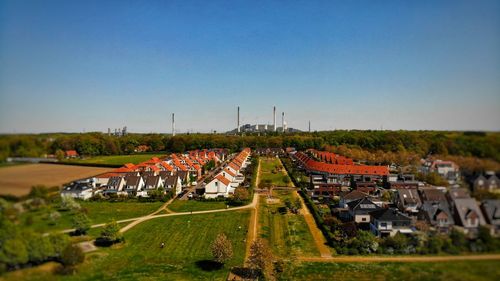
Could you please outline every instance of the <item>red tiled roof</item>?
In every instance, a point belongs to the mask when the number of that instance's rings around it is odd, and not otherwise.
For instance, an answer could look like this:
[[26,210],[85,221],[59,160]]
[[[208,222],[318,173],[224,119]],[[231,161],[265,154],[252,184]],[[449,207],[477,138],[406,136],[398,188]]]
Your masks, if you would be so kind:
[[216,175],[216,179],[223,183],[224,185],[228,186],[230,185],[230,181],[226,178],[220,174],[217,177]]

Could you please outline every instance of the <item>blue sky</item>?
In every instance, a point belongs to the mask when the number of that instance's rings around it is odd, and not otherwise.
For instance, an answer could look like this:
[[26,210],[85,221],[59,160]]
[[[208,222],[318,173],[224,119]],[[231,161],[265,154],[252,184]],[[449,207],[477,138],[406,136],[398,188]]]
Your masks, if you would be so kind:
[[176,127],[181,132],[225,131],[235,127],[236,105],[240,105],[242,123],[271,123],[273,104],[279,113],[285,110],[289,126],[305,130],[310,119],[313,130],[348,129],[393,129],[500,130],[500,1],[51,1],[18,1],[2,0],[0,4],[0,132],[106,131],[108,127],[114,128],[126,126],[133,132],[170,132],[170,113],[176,112]]

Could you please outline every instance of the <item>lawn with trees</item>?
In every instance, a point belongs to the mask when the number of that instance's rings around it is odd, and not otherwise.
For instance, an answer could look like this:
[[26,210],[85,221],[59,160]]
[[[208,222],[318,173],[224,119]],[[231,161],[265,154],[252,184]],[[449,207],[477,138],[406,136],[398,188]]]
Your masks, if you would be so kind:
[[227,202],[224,200],[219,201],[213,200],[200,201],[196,200],[183,200],[175,199],[169,206],[168,204],[168,209],[174,212],[183,212],[200,211],[220,209],[225,209],[227,206]]
[[[236,211],[210,214],[159,218],[148,221],[138,225],[124,234],[125,242],[109,248],[102,248],[97,252],[88,254],[85,263],[77,268],[78,275],[68,276],[60,276],[49,274],[28,277],[38,280],[107,280],[111,279],[120,280],[137,280],[145,278],[149,279],[186,280],[200,279],[205,280],[222,280],[226,278],[230,268],[234,266],[242,266],[244,257],[249,217],[249,211]],[[220,233],[224,234],[231,243],[233,256],[225,262],[223,267],[214,266],[211,246],[213,242]]]
[[282,187],[291,186],[291,181],[290,179],[284,170],[283,166],[278,158],[261,157],[260,166],[261,164],[260,171],[260,179],[259,177],[260,182],[259,184],[261,188],[273,186],[278,186]]

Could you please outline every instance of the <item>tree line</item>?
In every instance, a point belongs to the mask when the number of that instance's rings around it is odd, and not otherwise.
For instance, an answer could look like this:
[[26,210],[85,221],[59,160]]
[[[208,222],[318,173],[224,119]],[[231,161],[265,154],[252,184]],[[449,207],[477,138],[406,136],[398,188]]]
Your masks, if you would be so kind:
[[188,150],[210,148],[227,148],[234,152],[246,147],[254,148],[273,147],[294,147],[299,150],[311,148],[324,149],[326,145],[334,147],[344,146],[348,149],[356,149],[373,153],[383,152],[398,155],[403,155],[404,159],[416,156],[423,157],[430,154],[435,155],[450,155],[491,159],[500,163],[500,133],[494,132],[459,132],[437,131],[386,131],[337,130],[321,132],[280,134],[274,133],[265,135],[249,134],[240,136],[220,134],[188,134],[174,136],[159,134],[130,134],[122,137],[110,136],[99,132],[75,134],[42,134],[20,135],[0,135],[0,161],[10,156],[25,157],[38,157],[48,154],[55,154],[57,150],[75,150],[81,155],[89,156],[106,155],[131,154],[140,145],[148,145],[152,151],[182,152]]

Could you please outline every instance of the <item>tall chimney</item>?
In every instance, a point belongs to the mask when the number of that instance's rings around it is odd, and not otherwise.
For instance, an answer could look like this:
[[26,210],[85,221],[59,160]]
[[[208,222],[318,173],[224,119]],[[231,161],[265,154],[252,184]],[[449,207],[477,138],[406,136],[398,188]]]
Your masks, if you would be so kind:
[[238,105],[237,110],[237,132],[239,135],[240,131],[240,108]]
[[284,134],[285,130],[285,112],[282,112],[282,131]]
[[175,136],[175,116],[173,112],[172,115],[172,136]]
[[310,134],[311,131],[311,123],[309,119],[309,125],[308,130]]
[[274,127],[274,129],[272,130],[276,131],[276,108],[274,105],[273,110],[273,117],[274,123],[273,121]]

